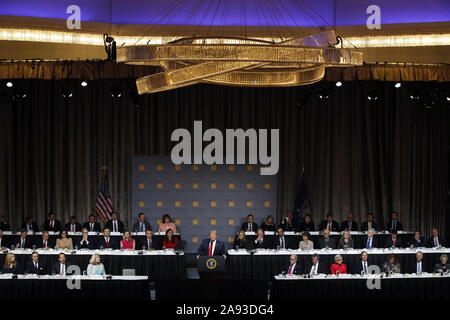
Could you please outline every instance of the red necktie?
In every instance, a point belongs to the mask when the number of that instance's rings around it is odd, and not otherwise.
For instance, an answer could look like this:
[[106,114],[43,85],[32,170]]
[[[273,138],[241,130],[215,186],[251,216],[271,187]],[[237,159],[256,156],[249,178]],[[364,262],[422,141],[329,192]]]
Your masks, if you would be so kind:
[[252,229],[252,223],[249,223],[249,230],[251,233]]
[[108,248],[109,246],[109,238],[106,238],[106,244]]
[[292,274],[292,268],[293,266],[292,265],[289,267],[288,274]]
[[72,225],[72,232],[75,232],[75,228],[73,224]]
[[212,242],[211,240],[209,247],[209,256],[212,256]]
[[395,247],[396,241],[396,239],[393,239],[393,243]]
[[328,229],[331,233],[331,224],[329,221],[328,225]]
[[53,219],[51,222],[51,228],[53,228]]
[[282,237],[281,240],[281,248],[284,248],[284,241]]
[[44,241],[43,246],[43,248],[46,248],[46,241]]

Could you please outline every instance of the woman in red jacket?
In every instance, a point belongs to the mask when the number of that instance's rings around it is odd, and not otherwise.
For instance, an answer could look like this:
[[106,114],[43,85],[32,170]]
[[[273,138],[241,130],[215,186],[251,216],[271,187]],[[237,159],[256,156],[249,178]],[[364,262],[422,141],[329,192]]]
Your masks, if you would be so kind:
[[163,248],[168,249],[168,248],[175,249],[176,245],[177,245],[178,239],[177,238],[173,236],[173,232],[171,229],[167,229],[163,242]]
[[333,274],[347,274],[347,267],[344,263],[343,265],[343,257],[340,255],[335,255],[334,259],[335,263],[331,265],[330,270],[332,275]]

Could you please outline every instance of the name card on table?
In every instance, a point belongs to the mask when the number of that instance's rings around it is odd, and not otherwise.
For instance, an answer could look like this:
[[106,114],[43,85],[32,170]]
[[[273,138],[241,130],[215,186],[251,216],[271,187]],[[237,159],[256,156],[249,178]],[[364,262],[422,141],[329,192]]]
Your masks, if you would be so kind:
[[265,235],[275,235],[275,232],[273,231],[265,231]]
[[80,235],[83,233],[81,232],[68,232],[68,235],[73,235],[71,236],[76,235]]
[[132,235],[137,235],[140,236],[138,235],[145,236],[146,234],[146,232],[133,232]]
[[89,230],[88,235],[96,235],[99,233],[94,231],[90,231]]
[[110,232],[110,235],[113,236],[119,236],[122,234],[119,232]]
[[287,235],[295,235],[295,232],[293,231],[285,231],[284,234]]
[[245,235],[256,235],[256,233],[255,232],[251,232],[247,231],[246,230]]
[[12,232],[10,231],[3,231],[3,235],[12,235]]

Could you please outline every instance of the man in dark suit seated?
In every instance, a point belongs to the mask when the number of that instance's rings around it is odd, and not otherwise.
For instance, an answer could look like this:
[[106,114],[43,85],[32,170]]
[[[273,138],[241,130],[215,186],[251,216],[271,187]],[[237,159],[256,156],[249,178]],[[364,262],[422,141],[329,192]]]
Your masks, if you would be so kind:
[[386,229],[388,231],[394,230],[397,231],[402,231],[403,229],[403,227],[400,221],[398,221],[398,213],[394,211],[395,212],[392,212],[391,220],[387,222]]
[[150,222],[149,224],[146,220],[145,214],[143,213],[139,213],[137,222],[133,224],[133,229],[132,227],[133,232],[146,232],[147,230],[151,230]]
[[21,227],[21,229],[26,229],[28,233],[29,232],[31,231],[34,232],[38,232],[38,226],[36,222],[30,217],[28,217],[22,222]]
[[408,246],[411,247],[411,246],[415,248],[424,247],[426,246],[426,243],[424,239],[420,230],[416,230],[414,234],[414,237],[408,242]]
[[61,275],[65,275],[67,274],[67,270],[70,266],[71,265],[70,263],[66,261],[66,256],[64,253],[60,253],[58,257],[58,261],[54,264],[53,268],[52,273]]
[[293,254],[291,255],[290,256],[290,261],[289,266],[286,267],[285,270],[284,270],[287,275],[291,274],[296,275],[300,275],[302,274],[302,270],[300,265],[297,262],[297,255]]
[[246,222],[243,223],[241,227],[241,230],[251,232],[256,232],[257,229],[258,231],[258,226],[254,221],[254,216],[250,214],[247,217]]
[[335,239],[330,237],[330,231],[327,229],[325,229],[324,228],[322,237],[319,238],[318,243],[320,249],[327,248],[335,249],[336,247],[336,241]]
[[444,237],[441,236],[440,237],[438,227],[437,229],[436,227],[432,229],[432,236],[428,239],[427,243],[427,247],[431,248],[436,247],[440,247],[445,246],[445,241]]
[[312,260],[311,263],[306,270],[311,276],[317,275],[320,274],[329,274],[330,272],[329,266],[326,265],[321,262],[320,263],[320,259],[319,255],[315,254],[314,254],[311,259]]
[[90,215],[89,216],[88,221],[83,224],[82,228],[86,228],[89,232],[101,232],[100,224],[96,222],[95,216],[92,214]]
[[358,223],[354,221],[353,220],[353,213],[349,213],[348,216],[347,221],[343,221],[341,224],[341,231],[347,230],[350,231],[358,231]]
[[35,244],[37,248],[46,249],[54,248],[55,244],[55,240],[49,238],[49,234],[46,230],[42,233],[42,237],[41,237],[37,239]]
[[360,261],[358,261],[354,267],[354,274],[368,274],[369,272],[369,268],[371,264],[369,264],[368,259],[368,254],[366,251],[362,251],[360,255]]
[[263,230],[262,229],[258,229],[257,232],[257,237],[255,241],[254,240],[255,246],[254,244],[255,249],[272,249],[275,247],[274,243],[272,239],[268,237],[265,237],[265,234]]
[[284,232],[283,228],[279,227],[277,231],[276,243],[276,247],[280,249],[293,249],[294,247],[291,239],[286,237],[284,234]]
[[371,228],[373,228],[376,232],[378,229],[377,223],[374,221],[374,217],[373,213],[369,213],[367,217],[367,221],[362,223],[361,227],[361,231],[363,232],[367,231]]
[[218,256],[222,255],[225,259],[226,258],[225,253],[225,247],[224,243],[218,240],[217,239],[217,234],[216,230],[211,230],[209,233],[209,239],[204,239],[198,249],[197,256],[197,260],[201,256]]
[[371,227],[368,231],[367,236],[363,237],[362,242],[362,248],[370,249],[374,248],[378,248],[379,246],[377,239],[374,236],[375,230],[372,228]]
[[423,261],[423,253],[420,251],[419,250],[416,254],[416,259],[408,265],[408,273],[414,273],[419,274],[423,272],[429,272],[428,268],[427,270],[427,266]]
[[397,237],[397,232],[396,230],[392,230],[391,233],[391,237],[390,237],[386,240],[385,247],[388,248],[402,248],[402,246],[401,239]]
[[9,243],[3,236],[3,230],[0,230],[0,247],[1,249],[5,248],[9,248]]
[[71,216],[71,220],[69,223],[65,224],[65,230],[68,232],[79,232],[82,230],[82,226],[81,225],[77,220],[76,216]]
[[5,231],[10,231],[10,226],[6,221],[4,216],[2,216],[4,215],[0,216],[0,230]]
[[95,248],[96,247],[94,242],[93,238],[89,237],[87,229],[82,229],[82,235],[81,240],[75,242],[74,244],[75,248],[82,249],[89,249],[91,250]]
[[62,226],[60,221],[58,220],[56,220],[56,216],[54,212],[51,211],[48,216],[49,219],[44,222],[44,230],[49,231],[55,232],[59,232],[62,230]]
[[440,258],[440,263],[435,264],[433,270],[434,273],[441,273],[446,272],[450,270],[450,266],[448,263],[448,257],[446,254],[442,254]]
[[42,275],[46,274],[46,266],[42,263],[39,260],[39,255],[37,252],[33,252],[31,258],[31,259],[27,264],[25,270],[25,274],[33,274]]
[[21,233],[20,237],[16,243],[16,248],[27,249],[32,247],[33,245],[32,240],[31,238],[27,236],[27,232],[26,229],[21,229]]
[[141,248],[145,250],[158,250],[161,248],[160,244],[154,237],[153,239],[153,234],[152,230],[148,229],[145,231],[146,235],[145,238],[140,240],[140,247],[138,248]]
[[111,215],[111,220],[110,220],[107,222],[105,227],[109,229],[111,233],[112,232],[118,232],[123,233],[124,229],[124,224],[120,219],[119,221],[119,216],[114,210]]
[[339,224],[337,221],[333,220],[333,216],[332,214],[328,214],[327,217],[327,219],[321,222],[319,229],[320,230],[328,229],[330,231],[335,232],[339,232],[340,230]]
[[103,236],[98,239],[96,248],[97,247],[99,249],[119,249],[119,241],[116,241],[116,239],[112,237],[111,237],[109,228],[105,227],[103,232]]

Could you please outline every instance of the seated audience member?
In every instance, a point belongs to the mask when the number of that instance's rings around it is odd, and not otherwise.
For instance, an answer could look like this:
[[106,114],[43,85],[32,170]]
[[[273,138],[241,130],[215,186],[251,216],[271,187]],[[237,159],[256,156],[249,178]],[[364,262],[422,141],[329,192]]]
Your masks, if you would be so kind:
[[[272,215],[268,215],[264,221],[261,226],[261,229],[264,231],[275,231],[276,227],[273,220],[273,216]],[[257,230],[257,229],[258,228],[254,229]]]
[[67,267],[68,269],[71,264],[70,263],[66,261],[66,256],[64,253],[60,253],[58,256],[58,261],[54,264],[52,273],[62,275],[66,275],[67,273]]
[[338,254],[339,255],[335,255],[334,259],[334,263],[332,264],[330,268],[331,274],[347,274],[347,267],[343,262],[343,258],[342,256]]
[[60,234],[60,239],[59,237],[56,241],[56,248],[61,249],[65,249],[72,250],[73,248],[73,243],[72,238],[68,238],[67,235],[67,231],[63,230]]
[[352,231],[358,231],[358,223],[354,221],[353,220],[353,213],[349,213],[348,216],[347,221],[343,221],[341,225],[341,231],[347,230]]
[[249,250],[253,249],[253,246],[251,241],[247,240],[245,235],[245,231],[241,230],[238,234],[233,244],[233,248],[241,249],[245,249]]
[[131,236],[129,230],[124,230],[123,234],[123,238],[120,242],[120,249],[135,250],[135,245],[136,245],[135,241]]
[[162,220],[160,225],[159,226],[159,232],[166,232],[167,229],[171,229],[174,233],[177,233],[176,228],[176,226],[174,222],[172,222],[170,215],[166,214],[165,213],[162,217]]
[[310,215],[306,215],[304,219],[302,221],[299,226],[299,231],[301,232],[308,231],[306,232],[314,231],[315,229],[314,223],[312,220]]
[[387,274],[397,273],[401,273],[401,268],[398,258],[395,254],[390,254],[388,257],[388,259],[384,264],[382,267],[382,272],[386,273]]
[[9,248],[9,243],[3,236],[3,230],[0,230],[0,247],[1,249],[8,248]]
[[154,239],[153,238],[153,234],[152,230],[148,229],[145,231],[146,235],[145,238],[141,240],[140,246],[141,246],[143,250],[153,250],[157,249],[157,244],[156,244]]
[[408,242],[408,246],[411,247],[417,248],[421,247],[425,247],[426,245],[425,241],[420,230],[416,230],[414,234],[414,237]]
[[373,228],[375,231],[378,230],[378,227],[375,221],[374,222],[374,217],[373,213],[369,213],[367,217],[367,221],[362,223],[361,226],[361,231],[366,232],[364,231],[368,231],[371,228]]
[[44,223],[44,230],[49,231],[55,232],[59,232],[62,230],[62,226],[60,221],[56,219],[56,216],[54,212],[50,212],[48,216],[48,221],[47,219]]
[[138,220],[137,222],[133,224],[133,229],[132,227],[133,232],[146,232],[146,230],[151,230],[150,222],[149,224],[146,220],[145,214],[141,212],[138,216]]
[[118,212],[113,211],[111,214],[111,219],[107,222],[105,227],[107,227],[110,231],[111,232],[118,232],[122,233],[124,230],[124,223],[120,220],[119,219],[119,215],[116,213]]
[[363,248],[368,249],[376,248],[379,246],[378,243],[377,239],[374,237],[375,231],[375,229],[371,228],[367,231],[367,236],[364,237],[362,242]]
[[39,255],[37,252],[33,252],[31,258],[31,260],[27,263],[25,271],[25,274],[33,274],[42,275],[46,274],[46,268],[44,264],[39,261]]
[[5,258],[5,261],[3,267],[1,271],[3,274],[10,273],[15,274],[19,274],[22,272],[21,271],[17,262],[16,263],[16,258],[14,254],[12,253],[8,253]]
[[21,234],[19,239],[16,244],[16,248],[25,249],[31,248],[33,246],[31,238],[27,236],[27,232],[26,229],[21,229]]
[[294,247],[290,238],[288,238],[284,235],[284,231],[283,228],[279,227],[277,231],[276,243],[276,247],[280,249],[293,249]]
[[350,249],[354,247],[353,239],[351,236],[350,232],[347,230],[346,229],[343,233],[343,234],[338,243],[338,249]]
[[197,254],[197,259],[201,256],[219,256],[221,255],[225,257],[225,248],[224,243],[218,240],[217,239],[217,234],[216,230],[211,230],[209,233],[209,239],[204,239],[198,249]]
[[434,265],[433,272],[436,273],[444,273],[450,270],[450,266],[448,263],[448,257],[446,254],[442,254],[440,257],[440,262]]
[[246,221],[241,225],[241,230],[248,232],[256,232],[257,229],[258,231],[258,226],[254,221],[254,216],[250,214],[247,217]]
[[439,236],[439,231],[436,227],[432,229],[432,236],[428,239],[428,243],[427,247],[433,248],[434,247],[440,247],[445,246],[445,239],[441,236]]
[[82,229],[82,236],[80,241],[76,242],[75,247],[78,247],[78,249],[91,249],[91,250],[95,248],[95,245],[93,239],[89,237],[87,229]]
[[311,250],[314,248],[314,244],[313,241],[309,240],[310,236],[309,232],[303,232],[302,235],[302,239],[299,243],[299,249],[304,250]]
[[410,273],[414,273],[419,274],[423,272],[428,272],[426,265],[426,264],[423,263],[423,254],[420,250],[416,253],[416,257],[415,261],[411,262],[408,269],[409,269],[408,272]]
[[104,228],[103,235],[103,236],[98,239],[97,247],[100,249],[119,249],[119,245],[116,240],[116,239],[110,236],[110,229],[108,228]]
[[297,255],[293,254],[291,255],[290,256],[290,261],[289,266],[285,268],[285,273],[288,275],[300,275],[302,274],[302,270],[300,265],[297,263],[297,259],[298,261]]
[[274,247],[274,245],[273,240],[268,237],[265,237],[265,234],[263,230],[262,229],[258,229],[257,232],[257,237],[255,241],[253,242],[255,243],[254,247],[257,249],[273,249]]
[[26,229],[28,233],[33,232],[38,232],[38,226],[36,222],[30,217],[26,217],[25,221],[21,223],[21,229]]
[[106,275],[105,269],[103,264],[101,263],[101,259],[99,254],[93,254],[91,257],[89,264],[87,268],[87,275]]
[[4,216],[2,216],[4,215],[0,216],[0,230],[5,231],[10,231],[10,226],[6,221]]
[[287,215],[282,219],[280,224],[279,227],[283,228],[284,231],[295,231],[293,219],[293,214],[291,210],[290,209],[287,213]]
[[178,243],[178,240],[175,236],[174,238],[173,232],[171,229],[167,229],[166,233],[163,240],[163,249],[174,249],[176,248]]
[[355,274],[368,274],[369,272],[369,268],[371,264],[369,264],[368,259],[368,254],[366,251],[362,251],[360,255],[360,261],[356,264],[355,269]]
[[402,231],[403,229],[403,227],[400,221],[398,221],[398,213],[394,211],[391,216],[391,220],[387,222],[386,229],[388,231],[396,230],[394,231]]
[[71,216],[70,221],[69,223],[65,224],[65,230],[69,232],[80,232],[82,229],[81,225],[77,220],[76,216]]
[[95,217],[92,213],[91,215],[89,215],[88,221],[83,224],[82,228],[86,228],[89,232],[101,232],[100,224],[97,222]]
[[314,254],[311,259],[311,263],[309,266],[307,270],[308,270],[310,275],[326,274],[328,273],[328,269],[324,264],[319,262],[320,258],[319,255],[315,254]]
[[330,232],[328,229],[324,229],[322,234],[322,238],[321,236],[318,241],[319,247],[321,249],[326,248],[335,249],[336,247],[336,243],[335,239],[330,237]]
[[391,233],[391,235],[386,241],[385,247],[388,248],[401,248],[402,246],[401,240],[398,237],[397,232],[396,230],[392,230]]
[[54,248],[54,241],[50,239],[49,238],[49,234],[46,230],[42,233],[42,237],[37,239],[36,244],[36,246],[37,248],[46,249]]
[[319,229],[322,230],[326,229],[330,231],[331,232],[338,232],[341,230],[337,221],[333,220],[333,216],[332,214],[328,214],[327,217],[327,219],[321,222]]

